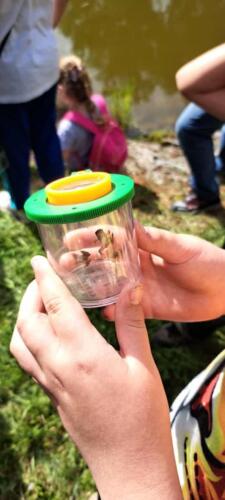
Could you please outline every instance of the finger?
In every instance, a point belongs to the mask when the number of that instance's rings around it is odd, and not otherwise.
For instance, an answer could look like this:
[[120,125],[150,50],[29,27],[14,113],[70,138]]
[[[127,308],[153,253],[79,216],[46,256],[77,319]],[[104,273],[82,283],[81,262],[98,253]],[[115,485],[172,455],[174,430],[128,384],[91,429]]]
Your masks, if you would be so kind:
[[[71,261],[70,265],[64,265],[63,258],[64,255],[68,255],[70,253],[62,254],[62,255],[59,259],[59,260],[52,255],[50,251],[47,250],[46,253],[47,258],[49,263],[54,270],[59,276],[63,277],[67,275],[67,271],[73,269],[74,265],[74,263],[73,261],[73,266]],[[62,258],[62,262],[61,260]]]
[[115,308],[116,308],[115,304],[110,304],[112,305],[107,306],[103,309],[102,314],[103,318],[108,321],[115,321]]
[[106,233],[111,233],[114,237],[114,245],[117,245],[117,243],[121,246],[122,242],[126,241],[127,236],[126,231],[122,228],[118,226],[107,224],[103,225],[94,226],[86,228],[80,228],[71,231],[67,233],[64,237],[64,243],[65,247],[69,250],[77,250],[85,248],[93,247],[98,246],[101,242],[99,239],[98,231],[100,229]]
[[[145,271],[147,267],[148,275],[150,275],[150,271],[151,255],[145,251],[139,250],[140,264],[141,269],[142,273],[142,276],[145,276]],[[109,305],[104,307],[102,311],[102,315],[105,320],[108,321],[115,321],[115,316],[116,312],[115,311],[116,306],[115,304],[111,304]]]
[[81,249],[84,247],[94,246],[97,242],[97,238],[95,232],[98,229],[92,226],[91,228],[86,228],[78,229],[67,232],[65,236],[64,237],[64,243],[65,247],[69,250]]
[[20,336],[23,340],[26,347],[36,359],[39,364],[39,360],[37,355],[37,349],[39,349],[39,344],[47,353],[46,346],[50,344],[54,336],[54,332],[49,323],[48,325],[48,318],[44,313],[45,309],[37,283],[34,279],[28,286],[25,292],[20,305],[16,326]]
[[15,326],[10,345],[10,351],[17,360],[21,367],[27,372],[35,378],[40,379],[43,374],[41,369],[38,363],[32,354],[29,350],[19,332],[18,328],[18,324],[21,324],[34,315],[32,314],[40,313],[43,309],[43,303],[39,294],[37,284],[34,279],[28,286],[22,298],[18,314],[16,326]]
[[119,297],[116,307],[115,314],[116,330],[120,348],[121,354],[127,358],[134,358],[138,359],[145,364],[149,364],[149,354],[151,353],[150,348],[147,331],[144,320],[144,316],[141,303],[143,291],[142,285],[138,285],[132,288],[130,286],[124,288]]
[[25,345],[41,368],[44,369],[46,365],[49,365],[49,361],[53,356],[52,352],[56,352],[58,345],[58,339],[54,332],[49,320],[47,314],[39,313],[35,313],[26,318],[18,319],[17,324],[17,329]]
[[40,294],[38,288],[37,284],[35,280],[33,280],[28,286],[22,298],[19,309],[18,315],[18,319],[22,319],[24,317],[26,318],[33,314],[33,313],[42,312],[44,311],[44,305]]
[[78,339],[82,340],[82,338],[95,334],[95,329],[89,320],[85,312],[79,303],[71,294],[65,285],[51,267],[46,258],[39,256],[32,258],[32,267],[33,267],[40,294],[51,324],[55,334],[71,341],[71,339],[78,341]]
[[177,235],[168,231],[150,227],[143,227],[135,220],[135,225],[138,247],[143,250],[161,257],[169,263],[177,264],[183,262],[191,257],[199,251],[197,238],[191,237],[187,235]]
[[10,351],[17,361],[21,368],[38,381],[40,381],[43,385],[44,381],[44,375],[39,365],[32,354],[27,347],[19,333],[18,329],[15,327],[10,344]]
[[[76,261],[74,257],[74,253],[72,252],[67,252],[63,254],[62,255],[59,260],[59,272],[61,273],[64,271],[68,272],[72,272],[77,266],[76,265]],[[54,269],[56,269],[55,267],[54,265]]]

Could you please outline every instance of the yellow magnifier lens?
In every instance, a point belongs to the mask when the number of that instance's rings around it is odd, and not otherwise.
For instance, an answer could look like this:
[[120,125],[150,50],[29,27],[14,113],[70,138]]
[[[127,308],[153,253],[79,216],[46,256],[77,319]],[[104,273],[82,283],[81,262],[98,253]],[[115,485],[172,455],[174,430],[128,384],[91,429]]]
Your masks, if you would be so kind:
[[82,171],[71,175],[71,176],[56,180],[52,182],[45,187],[48,203],[55,205],[61,205],[85,203],[99,198],[111,192],[112,188],[110,173],[100,172],[88,172]]

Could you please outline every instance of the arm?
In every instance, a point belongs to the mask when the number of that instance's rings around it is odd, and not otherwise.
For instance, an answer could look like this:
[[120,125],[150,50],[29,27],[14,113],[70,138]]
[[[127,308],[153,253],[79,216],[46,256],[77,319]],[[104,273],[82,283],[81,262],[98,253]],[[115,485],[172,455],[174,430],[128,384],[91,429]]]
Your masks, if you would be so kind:
[[58,25],[66,7],[68,0],[54,0],[53,5],[53,28],[54,28]]
[[71,159],[72,160],[74,155],[72,150],[67,149],[69,150],[62,150],[62,152],[64,164],[70,167],[71,163]]
[[176,82],[178,90],[188,99],[194,102],[206,110],[210,114],[223,121],[225,120],[225,44],[223,44],[207,52],[188,63],[179,70],[176,75]]
[[62,118],[58,125],[57,131],[59,138],[64,164],[70,168],[74,168],[76,157],[74,149],[74,144],[76,136],[75,135],[74,130],[75,128],[73,124],[67,120],[66,120]]
[[120,349],[120,354],[108,344],[90,322],[84,311],[42,256],[32,260],[36,279],[28,288],[21,303],[17,324],[11,343],[11,350],[23,369],[32,375],[50,395],[55,404],[64,426],[79,448],[91,470],[103,500],[113,500],[117,498],[124,500],[182,500],[172,448],[168,406],[160,377],[151,354],[141,305],[142,286],[123,290],[116,308],[116,328]]
[[84,156],[85,152],[88,153],[92,143],[92,139],[84,129],[78,125],[74,123],[67,119],[62,118],[58,124],[57,131],[59,138],[64,161],[67,166],[71,169],[79,170],[79,168],[82,168],[82,155]]

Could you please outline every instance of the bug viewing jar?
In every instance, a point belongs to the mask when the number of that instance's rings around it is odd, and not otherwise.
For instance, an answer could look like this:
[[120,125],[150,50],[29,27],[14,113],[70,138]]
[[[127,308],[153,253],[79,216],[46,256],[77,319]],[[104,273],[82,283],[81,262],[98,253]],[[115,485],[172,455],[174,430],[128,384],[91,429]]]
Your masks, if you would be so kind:
[[134,182],[129,176],[101,172],[81,171],[48,184],[45,188],[31,195],[24,205],[26,216],[37,224],[46,254],[51,265],[83,307],[90,308],[103,306],[116,302],[118,296],[123,287],[129,282],[136,284],[140,279],[140,272],[137,247],[135,236],[131,202],[134,192]]

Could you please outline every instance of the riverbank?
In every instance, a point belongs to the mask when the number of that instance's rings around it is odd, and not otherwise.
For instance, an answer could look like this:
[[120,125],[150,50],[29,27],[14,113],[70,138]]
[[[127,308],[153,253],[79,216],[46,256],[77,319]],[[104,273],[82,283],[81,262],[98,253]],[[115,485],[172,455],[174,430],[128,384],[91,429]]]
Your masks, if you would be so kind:
[[[190,171],[184,156],[176,138],[172,132],[156,133],[151,135],[159,140],[128,140],[129,155],[125,165],[125,172],[135,180],[136,186],[136,192],[133,204],[136,215],[143,223],[151,224],[174,231],[192,233],[210,240],[220,245],[224,240],[225,212],[225,185],[221,182],[220,189],[222,204],[222,208],[212,212],[200,213],[196,215],[175,213],[171,212],[170,208],[172,203],[177,200],[182,198],[186,195],[188,187],[188,179]],[[218,150],[219,138],[219,132],[214,137],[215,152]]]

